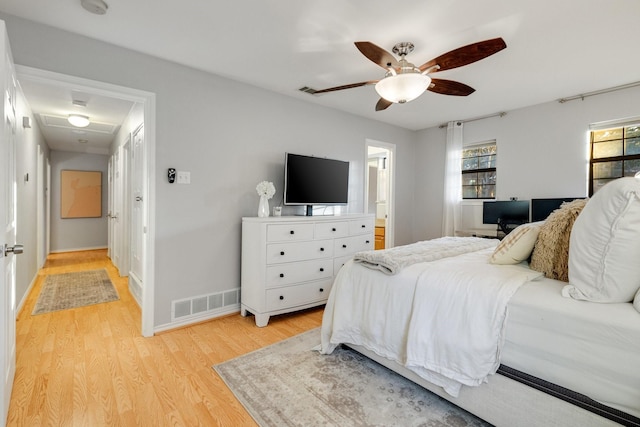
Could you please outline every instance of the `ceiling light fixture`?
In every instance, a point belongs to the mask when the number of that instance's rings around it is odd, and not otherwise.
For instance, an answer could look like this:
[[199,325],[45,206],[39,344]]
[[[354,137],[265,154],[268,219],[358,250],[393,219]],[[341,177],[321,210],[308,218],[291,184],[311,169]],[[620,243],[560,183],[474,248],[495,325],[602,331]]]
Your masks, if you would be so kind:
[[89,117],[82,115],[74,114],[72,114],[68,116],[68,122],[72,125],[76,127],[87,127],[90,123]]
[[423,72],[413,64],[408,62],[404,57],[413,50],[414,46],[411,42],[397,44],[392,51],[400,56],[400,66],[397,71],[393,68],[389,67],[385,77],[376,83],[375,88],[376,92],[383,98],[390,102],[397,103],[405,103],[417,98],[428,89],[431,83],[431,79],[427,74],[430,70]]
[[92,13],[99,15],[104,15],[108,9],[108,5],[104,1],[100,0],[81,0],[81,4],[84,9]]

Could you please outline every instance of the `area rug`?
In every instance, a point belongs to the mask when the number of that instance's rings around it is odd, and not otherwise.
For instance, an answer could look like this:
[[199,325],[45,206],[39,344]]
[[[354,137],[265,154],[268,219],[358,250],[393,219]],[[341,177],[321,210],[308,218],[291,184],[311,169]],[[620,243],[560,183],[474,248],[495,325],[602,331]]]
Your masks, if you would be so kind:
[[35,315],[102,303],[118,300],[119,296],[105,269],[69,273],[52,275],[47,276],[32,314]]
[[323,355],[312,349],[320,343],[320,332],[318,328],[254,352],[214,366],[215,370],[260,426],[456,426],[489,426],[485,422],[432,393],[352,350],[340,347],[330,355]]

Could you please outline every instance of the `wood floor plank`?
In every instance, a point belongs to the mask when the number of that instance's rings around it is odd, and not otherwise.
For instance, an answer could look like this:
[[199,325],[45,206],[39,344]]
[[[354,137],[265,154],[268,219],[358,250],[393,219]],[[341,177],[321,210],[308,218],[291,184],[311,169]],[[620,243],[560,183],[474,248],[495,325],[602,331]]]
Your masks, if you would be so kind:
[[[7,422],[8,426],[186,426],[256,426],[255,422],[215,372],[211,366],[320,326],[322,317],[322,308],[272,317],[267,328],[256,328],[253,317],[244,317],[236,314],[165,332],[149,338],[142,337],[140,332],[141,312],[128,290],[128,278],[120,277],[103,250],[50,254],[18,316],[16,334],[17,340],[16,373]],[[106,269],[120,297],[118,301],[33,316],[32,312],[47,275],[98,269]]]

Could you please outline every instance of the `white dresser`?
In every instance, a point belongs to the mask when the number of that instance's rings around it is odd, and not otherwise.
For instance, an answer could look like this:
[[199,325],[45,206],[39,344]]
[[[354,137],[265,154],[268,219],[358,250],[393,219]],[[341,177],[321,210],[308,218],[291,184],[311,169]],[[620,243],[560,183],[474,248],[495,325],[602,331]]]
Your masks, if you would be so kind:
[[244,317],[249,312],[255,315],[256,326],[265,327],[271,315],[281,314],[320,305],[326,302],[335,276],[340,269],[357,251],[374,249],[374,216],[361,214],[351,215],[306,217],[302,216],[257,218],[247,217],[242,219],[241,312]]

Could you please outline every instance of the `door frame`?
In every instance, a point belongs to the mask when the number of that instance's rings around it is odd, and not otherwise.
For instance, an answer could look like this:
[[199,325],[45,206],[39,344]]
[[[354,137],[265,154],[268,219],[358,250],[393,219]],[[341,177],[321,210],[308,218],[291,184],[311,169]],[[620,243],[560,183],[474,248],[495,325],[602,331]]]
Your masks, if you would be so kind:
[[387,159],[388,177],[388,207],[385,234],[385,248],[392,248],[395,244],[395,172],[396,144],[365,138],[364,185],[364,211],[367,212],[368,208],[369,181],[368,152],[369,147],[381,148],[389,151],[389,158]]
[[156,144],[156,97],[155,93],[117,85],[44,70],[31,67],[16,65],[17,80],[29,80],[108,97],[139,103],[143,105],[143,119],[145,126],[145,153],[144,157],[145,171],[144,175],[146,196],[144,199],[146,216],[145,223],[146,238],[144,240],[144,251],[145,255],[141,315],[141,334],[146,337],[153,336],[154,332],[155,257],[155,243],[156,227],[154,214],[156,206],[155,158]]

